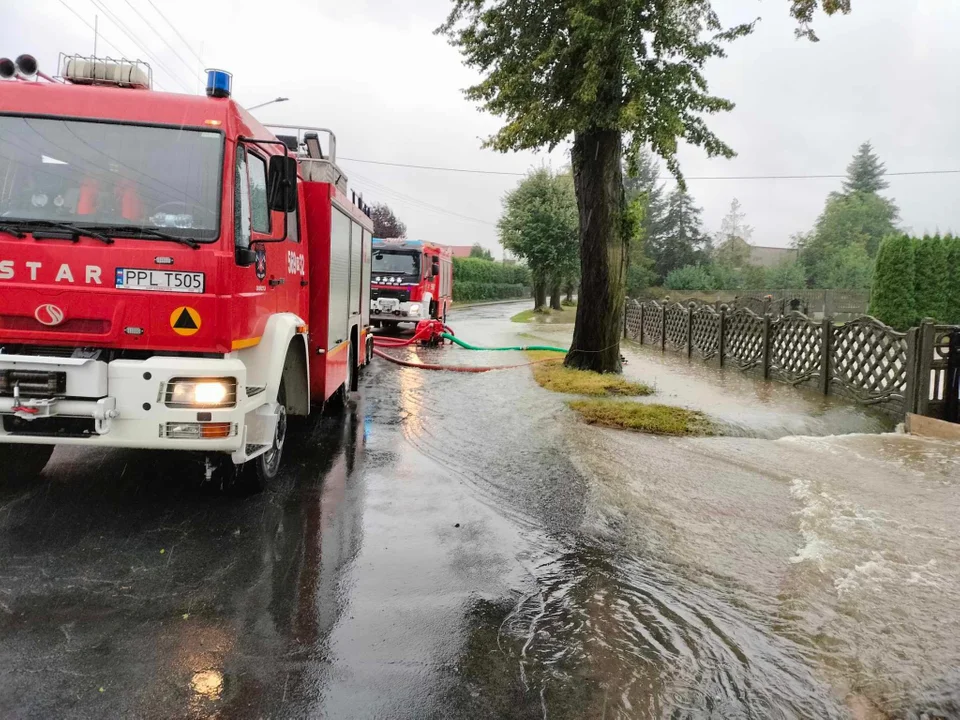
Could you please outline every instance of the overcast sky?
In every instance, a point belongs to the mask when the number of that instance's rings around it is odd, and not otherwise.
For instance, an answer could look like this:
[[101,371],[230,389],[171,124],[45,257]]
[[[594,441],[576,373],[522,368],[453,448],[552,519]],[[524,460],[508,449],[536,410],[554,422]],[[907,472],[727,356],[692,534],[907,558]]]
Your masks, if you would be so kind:
[[[448,0],[313,0],[274,0],[267,4],[245,0],[152,0],[190,46],[181,41],[148,0],[35,0],[6,3],[0,28],[0,55],[35,54],[46,71],[54,72],[58,53],[92,53],[93,33],[65,4],[91,25],[99,14],[100,52],[152,60],[156,80],[171,91],[199,90],[201,63],[233,72],[235,98],[249,106],[282,95],[291,100],[256,111],[264,122],[330,126],[338,133],[340,156],[351,183],[370,202],[386,201],[407,225],[410,236],[451,244],[481,243],[499,252],[495,224],[504,194],[519,177],[416,170],[357,162],[367,160],[518,173],[545,162],[558,167],[568,162],[565,147],[552,153],[501,154],[481,149],[481,139],[498,129],[498,119],[478,111],[460,92],[477,79],[444,40],[431,34],[449,9]],[[727,24],[762,16],[754,35],[730,45],[729,56],[707,68],[712,91],[738,103],[734,112],[711,119],[713,128],[739,153],[735,160],[708,159],[698,149],[684,148],[680,157],[686,176],[841,174],[860,143],[870,138],[889,171],[960,170],[960,83],[957,79],[957,38],[960,34],[960,3],[955,0],[856,0],[850,17],[818,18],[819,45],[795,40],[787,0],[717,0],[714,4]],[[733,197],[740,199],[756,244],[786,246],[794,232],[809,230],[838,179],[773,180],[689,180],[690,190],[703,209],[706,229],[715,233]],[[891,177],[888,192],[900,205],[903,225],[914,231],[960,229],[960,175]],[[111,14],[130,31],[135,43],[118,26]]]

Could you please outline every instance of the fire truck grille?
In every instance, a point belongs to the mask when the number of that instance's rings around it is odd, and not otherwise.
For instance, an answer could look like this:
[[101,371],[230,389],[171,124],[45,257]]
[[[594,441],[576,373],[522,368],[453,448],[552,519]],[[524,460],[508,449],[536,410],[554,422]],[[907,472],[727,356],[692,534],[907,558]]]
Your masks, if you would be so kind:
[[110,332],[111,324],[109,320],[95,319],[84,319],[78,318],[68,319],[55,326],[48,326],[41,323],[32,317],[5,315],[0,315],[0,329],[20,331],[69,333],[105,335]]
[[383,298],[388,299],[396,299],[402,302],[409,302],[410,298],[410,294],[408,290],[388,289],[376,289],[371,291],[372,299],[379,299]]

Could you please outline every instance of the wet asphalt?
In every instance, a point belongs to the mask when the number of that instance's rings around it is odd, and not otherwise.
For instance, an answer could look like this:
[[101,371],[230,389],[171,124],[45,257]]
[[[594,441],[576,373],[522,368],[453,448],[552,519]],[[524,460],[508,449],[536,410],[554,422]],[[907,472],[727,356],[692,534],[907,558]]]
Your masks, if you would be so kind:
[[[960,552],[952,530],[960,451],[880,433],[890,426],[876,415],[761,383],[626,348],[629,374],[654,380],[660,396],[708,409],[738,437],[679,440],[618,433],[580,425],[562,399],[537,387],[526,367],[479,374],[426,372],[375,360],[348,406],[313,419],[288,440],[283,474],[272,490],[253,497],[202,487],[179,455],[59,448],[39,483],[0,489],[0,718],[821,718],[949,717],[960,701],[948,668],[960,657],[954,601],[960,600]],[[459,335],[476,344],[564,343],[570,330],[516,326],[507,321],[523,304],[460,309],[449,318]],[[418,352],[422,360],[494,366],[524,361],[520,352],[471,352],[450,348]],[[925,540],[912,540],[921,521]]]

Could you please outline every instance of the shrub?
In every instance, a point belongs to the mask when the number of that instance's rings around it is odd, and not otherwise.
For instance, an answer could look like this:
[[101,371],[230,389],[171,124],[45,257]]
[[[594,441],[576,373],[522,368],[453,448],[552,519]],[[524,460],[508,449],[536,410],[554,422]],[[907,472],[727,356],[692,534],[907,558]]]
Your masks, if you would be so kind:
[[521,284],[528,285],[530,281],[529,269],[524,266],[513,264],[509,265],[479,258],[453,258],[454,285],[461,281],[500,284]]
[[530,297],[529,287],[523,284],[499,283],[488,283],[468,281],[455,281],[453,291],[454,301],[465,302],[506,299]]
[[665,287],[674,290],[713,290],[716,286],[714,280],[705,267],[697,265],[688,265],[671,271],[667,276],[665,282]]
[[916,315],[920,318],[931,317],[940,322],[946,322],[950,312],[948,308],[949,279],[948,249],[940,235],[915,240],[915,291]]
[[960,237],[949,235],[943,239],[946,250],[948,272],[946,290],[946,299],[947,309],[945,321],[951,324],[960,324]]
[[870,314],[887,324],[898,329],[907,329],[918,321],[915,299],[915,242],[906,235],[895,235],[884,238],[877,255],[870,306]]

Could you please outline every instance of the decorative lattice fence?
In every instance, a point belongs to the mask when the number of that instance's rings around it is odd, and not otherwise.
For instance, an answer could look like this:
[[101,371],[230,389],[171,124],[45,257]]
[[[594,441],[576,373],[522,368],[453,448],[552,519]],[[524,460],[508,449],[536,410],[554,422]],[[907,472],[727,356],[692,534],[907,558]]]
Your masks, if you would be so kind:
[[930,322],[901,333],[864,314],[847,322],[836,322],[830,316],[817,321],[798,311],[758,313],[747,307],[714,306],[705,303],[669,304],[628,300],[625,315],[625,334],[629,339],[725,365],[731,364],[744,371],[760,372],[762,376],[797,385],[815,382],[821,393],[842,395],[863,404],[877,405],[891,413],[916,412],[942,418],[949,407],[957,405],[956,390],[948,380],[951,339],[960,344],[960,326],[938,326]]

